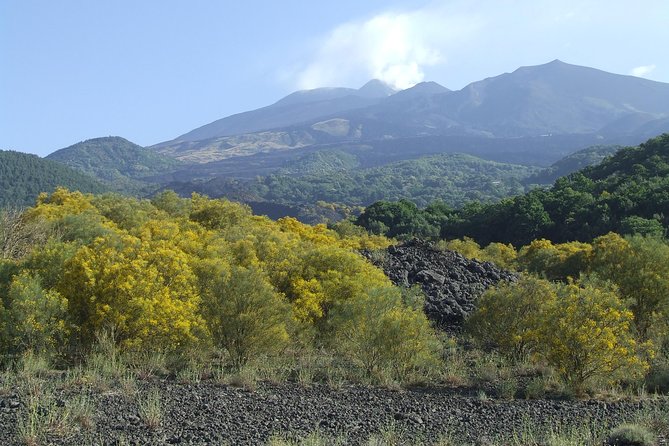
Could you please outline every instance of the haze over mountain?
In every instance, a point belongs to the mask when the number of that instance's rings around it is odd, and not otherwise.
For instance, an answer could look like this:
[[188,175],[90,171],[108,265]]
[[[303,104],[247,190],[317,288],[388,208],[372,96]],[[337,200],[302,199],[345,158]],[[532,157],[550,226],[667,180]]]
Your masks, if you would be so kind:
[[[374,146],[388,140],[406,140],[407,151],[413,151],[415,145],[438,146],[440,151],[456,151],[453,136],[464,136],[483,139],[522,138],[513,148],[510,141],[503,145],[516,151],[530,143],[530,151],[546,153],[545,163],[553,162],[565,154],[597,143],[616,144],[638,143],[647,136],[669,130],[669,84],[569,64],[555,60],[547,64],[520,68],[514,71],[472,83],[458,91],[451,91],[433,82],[420,83],[410,89],[395,93],[379,81],[372,81],[359,90],[339,88],[296,92],[270,106],[221,119],[194,130],[173,140],[153,146],[156,151],[185,161],[202,163],[261,153],[299,149],[337,143],[365,143]],[[565,143],[530,141],[538,137],[562,137]],[[439,141],[419,139],[436,136]]]

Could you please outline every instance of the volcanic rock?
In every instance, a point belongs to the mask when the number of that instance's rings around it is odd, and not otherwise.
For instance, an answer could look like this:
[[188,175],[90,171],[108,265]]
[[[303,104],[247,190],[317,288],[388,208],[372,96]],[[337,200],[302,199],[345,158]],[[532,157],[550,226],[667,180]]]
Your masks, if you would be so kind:
[[426,297],[424,309],[429,319],[442,329],[452,329],[461,326],[464,320],[476,307],[476,301],[486,289],[502,281],[517,281],[517,274],[500,268],[491,263],[469,259],[454,251],[438,249],[431,243],[418,239],[413,239],[402,244],[389,247],[381,257],[369,251],[363,251],[362,254],[378,267],[382,268],[384,272],[395,285],[406,287],[417,285],[421,287]]

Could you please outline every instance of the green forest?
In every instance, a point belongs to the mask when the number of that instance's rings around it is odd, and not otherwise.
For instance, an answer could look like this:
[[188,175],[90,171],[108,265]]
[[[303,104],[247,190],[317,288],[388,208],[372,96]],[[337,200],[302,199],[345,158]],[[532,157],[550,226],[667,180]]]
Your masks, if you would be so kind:
[[615,145],[597,145],[580,150],[565,157],[557,161],[550,166],[528,177],[525,181],[526,184],[552,185],[558,178],[565,176],[584,168],[598,164],[606,158],[612,155],[623,147]]
[[423,236],[440,236],[447,239],[469,237],[484,245],[494,242],[509,243],[518,246],[529,244],[532,240],[544,238],[555,242],[588,241],[612,231],[624,234],[664,235],[669,225],[669,135],[665,134],[635,147],[629,147],[620,150],[600,163],[560,178],[548,189],[537,188],[528,193],[489,204],[471,201],[458,210],[437,202],[422,209],[408,201],[391,202],[385,201],[374,203],[357,219],[357,223],[375,233],[381,233],[396,237]]
[[91,193],[100,193],[110,189],[92,177],[54,161],[46,160],[33,155],[12,151],[0,151],[0,209],[11,206],[20,207],[34,203],[37,196],[40,192],[51,191],[60,186]]

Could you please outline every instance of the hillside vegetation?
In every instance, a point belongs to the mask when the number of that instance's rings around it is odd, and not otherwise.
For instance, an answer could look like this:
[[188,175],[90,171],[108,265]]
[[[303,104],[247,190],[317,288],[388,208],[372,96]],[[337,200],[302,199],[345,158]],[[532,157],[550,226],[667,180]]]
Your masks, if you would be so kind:
[[553,184],[557,179],[587,167],[598,164],[607,157],[612,155],[623,147],[620,146],[599,146],[599,145],[580,150],[557,161],[550,166],[527,178],[525,184]]
[[[373,168],[357,168],[356,158],[349,153],[335,152],[318,152],[277,173],[249,181],[220,178],[194,185],[197,191],[208,195],[271,202],[290,206],[313,205],[319,201],[355,206],[368,205],[380,199],[394,200],[409,199],[423,206],[438,199],[453,206],[460,206],[467,202],[474,200],[489,202],[523,192],[522,180],[538,169],[530,167],[493,162],[463,154],[447,154],[424,157],[413,160],[396,162]],[[181,192],[187,194],[187,185]]]
[[0,208],[9,207],[21,207],[33,205],[38,194],[45,191],[52,192],[56,187],[60,186],[91,193],[100,193],[109,189],[94,178],[50,160],[46,160],[34,155],[11,151],[0,151]]
[[179,161],[144,148],[121,137],[103,137],[84,141],[54,152],[47,156],[48,159],[64,164],[98,178],[108,184],[113,190],[127,192],[137,192],[146,190],[148,185],[142,181],[153,175],[170,171],[181,165]]
[[511,243],[516,246],[524,245],[539,237],[558,242],[578,240],[587,241],[611,231],[627,234],[665,234],[669,223],[669,134],[664,134],[636,147],[624,148],[598,165],[585,168],[568,176],[559,178],[550,189],[536,189],[522,195],[491,204],[473,202],[456,211],[443,206],[430,206],[422,210],[408,202],[378,202],[368,207],[358,220],[359,224],[377,233],[386,233],[392,236],[433,235],[440,233],[443,238],[471,237],[483,245],[493,242]]

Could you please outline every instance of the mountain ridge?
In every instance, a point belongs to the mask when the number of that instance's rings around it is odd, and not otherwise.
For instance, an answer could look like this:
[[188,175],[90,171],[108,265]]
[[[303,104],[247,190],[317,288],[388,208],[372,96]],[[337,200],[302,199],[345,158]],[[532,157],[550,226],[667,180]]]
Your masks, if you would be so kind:
[[[205,162],[277,150],[282,151],[325,144],[358,142],[365,143],[382,140],[436,136],[446,140],[453,136],[485,138],[526,138],[556,135],[590,135],[601,140],[602,144],[619,144],[638,143],[650,136],[669,130],[669,84],[566,63],[556,59],[546,64],[520,67],[514,71],[474,82],[457,91],[451,91],[435,83],[425,82],[408,89],[385,96],[381,91],[372,98],[360,96],[360,90],[340,88],[318,89],[293,93],[269,106],[220,119],[172,140],[152,146],[155,151],[186,161]],[[336,131],[323,131],[323,122],[328,130],[336,123]],[[572,151],[587,147],[577,146]]]
[[[236,135],[264,131],[284,126],[291,126],[313,118],[371,105],[395,92],[391,87],[381,81],[374,79],[368,82],[358,89],[339,87],[328,87],[296,91],[270,105],[254,110],[239,113],[213,121],[175,138],[173,141],[196,141],[204,139]],[[155,145],[160,146],[165,143]]]

